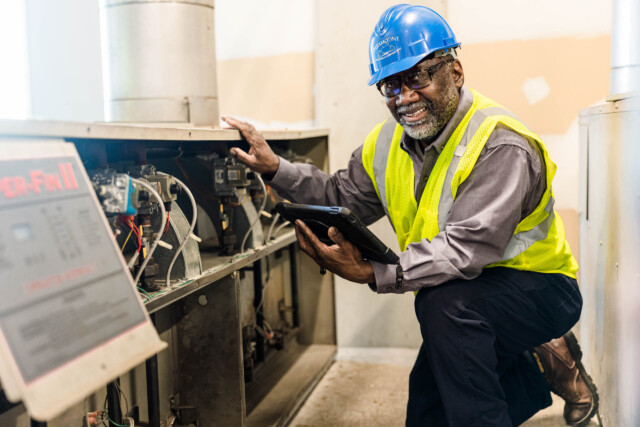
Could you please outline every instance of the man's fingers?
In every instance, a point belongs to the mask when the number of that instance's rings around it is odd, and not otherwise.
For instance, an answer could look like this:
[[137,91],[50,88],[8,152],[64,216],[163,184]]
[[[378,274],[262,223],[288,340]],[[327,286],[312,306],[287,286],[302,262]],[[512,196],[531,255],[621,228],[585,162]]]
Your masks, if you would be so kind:
[[232,129],[238,130],[247,141],[252,145],[252,141],[255,131],[254,126],[247,122],[242,121],[232,118],[233,117],[221,116],[222,120],[226,122]]
[[234,118],[226,116],[222,116],[222,120],[223,120],[229,125],[233,128],[238,130],[246,137],[251,135],[255,131],[255,127],[249,123],[244,121],[238,120]]
[[233,128],[238,130],[245,141],[249,144],[250,148],[247,153],[237,149],[230,150],[230,153],[235,156],[240,161],[251,168],[255,172],[273,174],[277,172],[279,165],[279,159],[271,149],[261,133],[255,129],[255,127],[249,123],[226,116],[220,116],[224,121]]
[[328,235],[331,240],[335,243],[341,246],[347,241],[342,233],[335,227],[330,227],[328,231]]
[[234,156],[239,161],[247,165],[250,165],[254,163],[253,161],[253,157],[242,150],[236,147],[230,149],[230,154]]
[[331,240],[346,253],[352,254],[357,260],[362,258],[361,252],[353,242],[349,240],[335,227],[331,227],[328,231],[328,235]]
[[227,123],[231,126],[235,128],[236,128],[244,124],[246,124],[246,122],[241,121],[232,117],[226,116],[221,116],[221,119]]
[[304,222],[300,220],[296,220],[296,224],[300,227],[302,231],[305,235],[307,239],[313,246],[317,253],[320,249],[325,246],[313,232],[308,227]]
[[314,259],[318,263],[318,256],[315,249],[311,244],[308,239],[306,235],[299,225],[299,219],[294,225],[297,239],[301,249]]

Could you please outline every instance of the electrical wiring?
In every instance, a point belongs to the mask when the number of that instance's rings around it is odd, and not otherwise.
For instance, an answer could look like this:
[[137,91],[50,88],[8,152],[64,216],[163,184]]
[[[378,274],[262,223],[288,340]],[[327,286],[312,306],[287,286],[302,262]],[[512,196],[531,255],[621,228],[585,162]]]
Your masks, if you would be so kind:
[[127,267],[130,269],[134,266],[138,258],[139,258],[140,252],[136,251],[127,264]]
[[163,231],[163,234],[166,234],[168,232],[170,224],[170,212],[167,212],[166,219],[166,223],[165,227]]
[[161,218],[162,218],[160,227],[155,239],[142,264],[139,269],[137,274],[134,280],[134,284],[138,282],[144,270],[156,248],[158,246],[158,242],[162,237],[162,229],[163,231],[165,226],[166,220],[166,211],[162,200],[158,193],[154,190],[152,186],[143,181],[139,179],[132,178],[133,182],[143,187],[152,194],[157,201],[161,211]]
[[141,293],[145,295],[148,299],[149,302],[153,297],[146,291],[142,288],[141,287],[137,287],[139,293]]
[[274,232],[273,234],[273,238],[275,238],[283,228],[291,224],[289,223],[291,222],[287,221],[277,227]]
[[[107,404],[108,396],[105,396],[103,407],[103,413],[101,414],[103,426],[105,414],[110,426],[112,425],[118,427],[131,427],[131,422],[125,425],[116,423],[115,421],[110,418],[108,413]],[[125,402],[125,414],[129,414],[129,406],[128,401],[117,380],[112,383],[118,393],[118,396],[124,398]],[[125,416],[125,420],[131,420],[131,418]]]
[[274,337],[276,335],[275,334],[272,328],[268,322],[264,319],[263,320],[263,329],[266,334],[266,338],[270,339]]
[[110,426],[112,425],[118,427],[130,427],[131,424],[125,424],[127,425],[119,424],[117,423],[110,418],[106,409],[103,414],[104,415],[105,413],[108,420]]
[[128,225],[132,231],[133,231],[137,238],[137,242],[138,252],[140,252],[142,248],[142,238],[140,229],[136,226],[132,219],[128,220]]
[[143,304],[146,304],[156,297],[162,294],[166,293],[170,291],[169,289],[165,290],[156,292],[152,295],[153,294],[147,294],[148,296],[148,300],[147,298],[144,302],[143,300]]
[[275,225],[279,219],[281,214],[277,213],[276,214],[268,230],[268,231],[266,239],[267,244],[271,239],[272,233]]
[[[170,283],[170,278],[173,267],[179,255],[183,249],[187,242],[192,236],[197,222],[197,205],[194,197],[192,193],[186,185],[186,184],[177,178],[173,177],[176,181],[185,191],[191,202],[193,215],[189,230],[186,236],[185,236],[174,254],[167,270],[166,283],[168,286]],[[162,175],[167,175],[161,172],[157,172]]]
[[126,217],[126,219],[123,217],[119,217],[119,221],[125,225],[131,230],[127,237],[122,247],[121,248],[121,252],[123,252],[129,239],[131,236],[131,234],[135,235],[136,237],[137,252],[140,252],[142,245],[140,232],[137,227],[133,221],[133,217]]
[[129,240],[129,239],[133,233],[133,229],[131,229],[121,248],[121,252],[123,252],[126,245]]
[[252,222],[248,228],[247,232],[245,234],[241,244],[241,252],[245,252],[245,245],[249,235],[251,232],[255,224],[259,221],[261,213],[264,209],[266,205],[267,199],[268,194],[267,193],[266,187],[263,180],[260,175],[261,174],[256,173],[255,175],[257,179],[258,179],[264,194],[263,200],[255,218]]
[[119,383],[119,381],[115,381],[114,384],[119,394],[125,401],[125,405],[126,411],[125,409],[125,414],[128,414],[129,412],[129,407],[128,400],[125,393],[123,392]]
[[[266,276],[264,281],[261,287],[261,291],[260,300],[258,304],[255,309],[255,314],[253,328],[267,338],[271,338],[265,332],[263,328],[262,328],[257,325],[258,315],[263,307],[265,295],[265,290],[270,280],[271,276],[269,257],[268,256],[263,259],[265,259],[266,269]],[[262,319],[263,327],[266,323],[266,321],[263,314]]]
[[112,224],[111,222],[111,224],[114,229],[114,238],[116,238],[121,232],[121,231],[117,224],[117,217]]

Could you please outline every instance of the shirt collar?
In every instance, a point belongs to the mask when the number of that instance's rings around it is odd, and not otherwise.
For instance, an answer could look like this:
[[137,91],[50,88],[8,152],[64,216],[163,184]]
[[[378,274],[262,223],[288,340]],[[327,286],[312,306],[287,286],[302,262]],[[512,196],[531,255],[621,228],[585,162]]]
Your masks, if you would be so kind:
[[[428,149],[432,147],[439,153],[443,149],[453,132],[469,110],[473,101],[473,94],[463,85],[460,90],[460,96],[458,106],[453,116],[445,126],[443,130],[440,134],[427,148]],[[401,148],[407,151],[416,151],[419,144],[404,132],[402,133]],[[421,155],[422,153],[416,153]]]

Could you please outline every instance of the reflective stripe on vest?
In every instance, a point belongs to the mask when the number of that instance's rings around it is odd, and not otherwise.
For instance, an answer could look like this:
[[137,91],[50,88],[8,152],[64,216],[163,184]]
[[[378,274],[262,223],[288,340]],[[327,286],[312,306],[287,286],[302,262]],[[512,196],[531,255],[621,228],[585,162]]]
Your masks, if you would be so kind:
[[379,197],[381,201],[386,215],[389,215],[387,204],[385,180],[385,175],[387,164],[388,153],[392,143],[396,128],[396,122],[392,119],[388,119],[383,125],[378,136],[373,162],[373,170],[378,190]]
[[440,231],[444,230],[454,200],[452,192],[452,182],[459,163],[466,150],[470,140],[480,127],[486,118],[497,115],[504,115],[518,119],[511,112],[501,107],[491,107],[475,111],[471,118],[458,146],[455,149],[453,158],[448,168],[438,208],[438,223]]
[[514,234],[510,240],[501,261],[505,261],[514,258],[525,251],[536,242],[545,239],[548,234],[555,217],[555,212],[553,208],[555,200],[551,195],[545,209],[548,214],[545,220],[544,220],[532,229]]
[[[454,201],[452,190],[452,183],[460,161],[465,153],[472,138],[486,119],[492,116],[507,116],[519,120],[509,111],[501,107],[488,107],[474,112],[455,151],[452,159],[448,167],[438,206],[438,225],[440,232],[445,229],[449,214]],[[397,124],[393,119],[389,119],[383,124],[377,139],[373,162],[373,171],[378,191],[385,213],[389,215],[385,182],[388,154],[398,130]],[[551,195],[545,207],[548,216],[540,223],[531,229],[519,232],[513,235],[508,244],[501,261],[512,259],[525,251],[536,242],[546,238],[555,217],[553,208],[555,200]]]

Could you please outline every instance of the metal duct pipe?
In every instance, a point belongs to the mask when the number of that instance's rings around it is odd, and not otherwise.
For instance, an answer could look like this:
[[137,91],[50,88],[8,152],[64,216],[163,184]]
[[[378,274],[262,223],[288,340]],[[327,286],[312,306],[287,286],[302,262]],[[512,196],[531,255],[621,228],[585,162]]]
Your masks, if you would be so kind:
[[640,24],[640,0],[614,0],[613,19],[611,42],[610,98],[617,99],[623,98],[625,93],[640,92]]
[[216,125],[218,121],[218,109],[214,28],[214,0],[100,0],[106,120],[120,122],[186,122],[199,126]]

